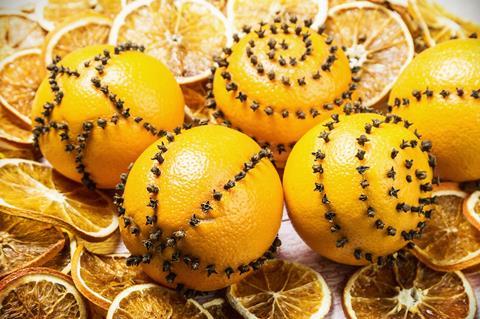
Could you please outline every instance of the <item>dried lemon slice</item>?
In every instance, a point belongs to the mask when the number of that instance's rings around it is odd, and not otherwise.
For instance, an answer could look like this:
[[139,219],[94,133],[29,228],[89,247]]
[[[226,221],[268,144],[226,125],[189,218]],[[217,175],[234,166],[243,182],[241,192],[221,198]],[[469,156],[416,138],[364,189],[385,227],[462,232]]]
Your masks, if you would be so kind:
[[17,50],[27,49],[41,46],[46,35],[46,31],[29,15],[17,10],[7,9],[0,9],[0,59],[1,59],[11,54]]
[[326,18],[328,9],[328,0],[265,0],[261,1],[241,0],[229,0],[227,6],[227,16],[229,21],[236,31],[241,31],[244,26],[253,26],[257,24],[263,19],[263,22],[269,22],[279,15],[283,17],[288,17],[295,16],[301,21],[311,19],[314,26],[323,24]]
[[436,208],[431,219],[427,224],[420,239],[415,240],[416,245],[413,252],[417,257],[431,268],[440,271],[448,271],[459,270],[474,266],[480,262],[480,231],[473,226],[465,217],[462,212],[464,199],[467,197],[467,193],[457,189],[454,184],[443,184],[435,190],[432,195],[436,197]]
[[41,49],[27,49],[16,52],[0,61],[0,103],[20,119],[27,124],[32,124],[29,117],[36,91],[40,84],[43,75],[43,71],[40,54],[41,54]]
[[6,214],[0,212],[0,277],[3,277],[21,268],[36,266],[41,266],[58,254],[64,245],[65,241],[62,233],[51,225],[40,222],[30,220],[25,218],[17,217]]
[[26,268],[14,273],[0,281],[0,316],[3,318],[11,318],[34,319],[38,318],[49,319],[87,319],[87,309],[82,297],[73,284],[71,278],[61,273],[49,268]]
[[472,224],[474,226],[480,231],[480,191],[476,191],[469,195],[469,197],[465,200],[463,210],[465,216]]
[[229,288],[227,294],[228,302],[245,318],[271,319],[278,318],[314,319],[324,318],[329,311],[331,304],[331,294],[327,285],[321,275],[310,268],[296,263],[280,260],[274,260],[268,262],[258,271],[248,276],[243,280]]
[[175,76],[180,84],[195,82],[206,78],[209,74],[213,56],[220,54],[223,47],[230,44],[232,34],[231,29],[226,19],[218,9],[204,0],[179,0],[174,2],[161,0],[140,0],[128,4],[114,20],[109,39],[109,43],[114,45],[130,41],[145,46],[147,53],[157,58],[166,64]]
[[6,213],[50,223],[63,227],[84,238],[100,241],[113,233],[118,228],[118,220],[109,198],[99,191],[94,192],[87,189],[83,186],[67,179],[55,172],[49,167],[41,163],[18,159],[1,159],[0,164],[0,209]]
[[107,310],[115,297],[123,290],[136,284],[140,284],[150,282],[147,276],[142,272],[140,267],[135,266],[127,267],[126,260],[129,255],[97,255],[88,251],[80,244],[74,253],[72,263],[72,277],[77,288],[86,299],[103,309]]
[[154,284],[144,284],[140,285],[136,285],[126,289],[116,296],[108,311],[107,319],[140,318],[152,318],[159,319],[163,318],[180,319],[188,318],[191,319],[213,319],[213,317],[200,305],[195,301],[190,299],[186,301],[180,296],[173,291]]
[[331,8],[325,25],[327,33],[334,36],[339,46],[343,47],[349,59],[353,74],[353,79],[358,82],[357,92],[367,106],[371,106],[383,99],[387,94],[400,74],[412,59],[414,55],[414,43],[408,28],[402,19],[396,12],[389,10],[382,6],[365,1],[341,4]]
[[343,294],[343,303],[345,312],[350,319],[365,318],[442,318],[473,319],[476,311],[476,299],[471,286],[461,272],[451,272],[447,273],[437,272],[426,267],[409,254],[405,255],[399,254],[394,264],[381,267],[374,265],[365,267],[356,272],[348,281]]
[[49,33],[46,39],[42,51],[44,65],[50,64],[55,56],[63,57],[76,49],[96,44],[103,44],[107,43],[111,22],[110,18],[97,14],[88,13],[83,15],[70,18],[66,20],[56,27],[53,31]]
[[0,104],[0,140],[11,142],[20,146],[27,146],[33,143],[33,137],[29,126],[19,119],[4,107]]

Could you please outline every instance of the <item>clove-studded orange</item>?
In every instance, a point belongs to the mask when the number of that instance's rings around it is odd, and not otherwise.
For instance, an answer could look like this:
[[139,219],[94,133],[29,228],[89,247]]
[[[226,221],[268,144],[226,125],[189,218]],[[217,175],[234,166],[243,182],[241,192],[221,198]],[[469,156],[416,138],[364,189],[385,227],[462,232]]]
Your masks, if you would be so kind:
[[287,162],[284,174],[284,190],[288,212],[295,229],[307,244],[318,253],[337,262],[354,265],[362,265],[372,262],[382,264],[392,258],[391,254],[402,248],[420,235],[431,212],[434,199],[431,197],[434,157],[428,153],[432,143],[420,139],[417,131],[409,128],[410,123],[397,116],[362,113],[342,116],[333,115],[332,119],[316,126],[300,139],[294,148]]
[[389,102],[393,112],[413,122],[416,127],[433,143],[432,153],[438,158],[438,173],[442,179],[453,181],[467,181],[480,179],[480,68],[480,40],[476,39],[449,40],[419,54],[403,72],[392,89]]
[[114,199],[121,217],[120,224],[121,234],[125,244],[132,254],[127,263],[133,265],[140,264],[148,275],[156,281],[166,286],[207,291],[223,288],[236,282],[252,271],[258,269],[268,259],[273,257],[279,242],[276,237],[281,221],[283,202],[282,186],[278,174],[270,161],[271,153],[266,149],[262,149],[254,141],[244,134],[222,126],[212,125],[183,130],[176,129],[174,134],[169,133],[146,149],[117,187],[120,191]]
[[82,181],[87,187],[113,188],[118,181],[118,176],[153,142],[158,139],[158,134],[164,130],[170,130],[182,123],[184,102],[181,90],[170,71],[159,61],[141,52],[143,47],[128,43],[117,47],[109,46],[91,46],[72,52],[61,60],[56,59],[48,66],[49,74],[43,81],[37,92],[31,116],[34,127],[34,137],[43,154],[56,170],[73,180]]
[[252,137],[262,145],[270,146],[279,166],[284,166],[287,157],[294,143],[309,129],[326,118],[335,111],[353,109],[352,100],[356,86],[354,81],[359,80],[350,72],[349,63],[342,49],[333,42],[333,38],[323,35],[323,29],[312,30],[310,20],[302,21],[292,17],[284,21],[277,16],[274,23],[243,28],[243,36],[234,36],[235,44],[230,48],[225,48],[222,56],[215,59],[217,67],[213,77],[213,91],[208,94],[207,106],[216,110],[213,114],[219,121],[238,129]]

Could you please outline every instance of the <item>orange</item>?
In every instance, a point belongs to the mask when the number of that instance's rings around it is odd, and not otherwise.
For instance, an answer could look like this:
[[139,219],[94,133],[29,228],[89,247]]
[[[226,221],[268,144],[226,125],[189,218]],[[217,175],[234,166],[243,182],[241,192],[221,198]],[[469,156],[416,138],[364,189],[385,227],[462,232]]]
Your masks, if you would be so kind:
[[170,130],[182,123],[184,102],[181,90],[173,76],[161,62],[141,52],[143,48],[130,43],[116,47],[110,46],[91,46],[71,52],[60,62],[49,65],[50,75],[44,79],[35,97],[31,118],[36,124],[34,134],[43,154],[54,167],[58,171],[71,179],[82,182],[89,187],[113,188],[118,180],[118,176],[138,157],[145,148],[158,138],[158,133],[163,129]]
[[372,114],[356,114],[347,116],[333,116],[332,120],[318,125],[301,138],[294,148],[287,162],[284,173],[284,190],[288,212],[295,229],[307,244],[318,253],[337,262],[354,265],[363,265],[372,262],[383,264],[390,255],[404,246],[421,232],[425,218],[430,216],[431,207],[432,169],[429,165],[433,164],[428,153],[430,143],[419,139],[412,130],[405,128],[409,124],[397,117]]
[[133,255],[128,259],[129,264],[141,264],[144,270],[152,279],[166,286],[179,288],[183,286],[197,290],[208,291],[223,288],[241,279],[253,269],[258,269],[266,259],[272,257],[278,242],[275,238],[281,222],[283,200],[281,182],[275,169],[269,160],[269,152],[260,148],[255,142],[242,133],[220,126],[212,125],[197,127],[177,135],[168,135],[153,144],[140,156],[129,173],[126,185],[119,185],[119,189],[126,188],[123,196],[115,199],[123,216],[120,221],[121,234],[126,246]]
[[218,67],[214,75],[212,93],[207,101],[207,106],[218,109],[215,115],[219,120],[253,137],[262,145],[270,145],[279,166],[283,166],[293,144],[309,129],[329,116],[332,112],[342,110],[341,106],[352,109],[352,105],[349,101],[356,86],[351,83],[351,74],[347,58],[340,47],[335,44],[330,37],[319,34],[309,27],[313,21],[302,21],[293,17],[286,21],[277,16],[274,23],[243,28],[246,34],[230,48],[226,48],[222,57],[216,59]]
[[424,137],[431,140],[433,144],[432,151],[438,159],[438,173],[444,180],[464,181],[480,179],[480,162],[478,156],[480,149],[480,119],[478,112],[480,105],[480,63],[480,40],[472,39],[447,41],[425,51],[418,55],[400,76],[392,90],[389,101],[394,113],[406,118],[415,124]]

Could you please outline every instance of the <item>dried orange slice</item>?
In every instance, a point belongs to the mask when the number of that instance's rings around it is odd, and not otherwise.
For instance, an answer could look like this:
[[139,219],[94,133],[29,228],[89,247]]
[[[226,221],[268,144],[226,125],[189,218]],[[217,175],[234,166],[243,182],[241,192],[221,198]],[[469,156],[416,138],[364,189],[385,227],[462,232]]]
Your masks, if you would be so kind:
[[64,234],[65,238],[65,243],[63,249],[52,259],[43,265],[43,267],[51,268],[61,272],[65,274],[69,274],[71,270],[71,260],[74,252],[77,246],[77,244],[74,235]]
[[99,14],[88,13],[83,15],[67,19],[59,25],[51,32],[48,35],[42,49],[43,61],[45,65],[50,64],[55,56],[63,57],[74,50],[80,48],[95,44],[103,44],[107,43],[109,31],[110,31],[111,20],[108,18]]
[[31,131],[28,125],[19,119],[4,107],[0,104],[0,140],[7,141],[16,144],[20,146],[27,146],[32,144],[33,140]]
[[243,319],[230,305],[225,299],[221,298],[217,298],[202,304],[202,307],[206,309],[215,319]]
[[0,138],[0,159],[13,158],[20,158],[24,159],[33,160],[37,158],[38,157],[36,153],[34,152],[33,147],[20,147],[17,145],[8,142]]
[[58,254],[64,245],[65,241],[62,233],[51,225],[27,219],[6,214],[0,212],[0,277],[3,277],[21,268],[36,266],[41,266]]
[[110,199],[98,190],[94,192],[87,189],[82,185],[73,182],[56,173],[49,167],[41,163],[18,159],[1,159],[0,164],[0,209],[6,213],[50,223],[63,227],[84,238],[100,241],[113,233],[118,228],[118,221]]
[[257,272],[253,273],[240,282],[229,287],[227,294],[228,302],[245,318],[271,319],[278,318],[314,319],[324,318],[329,311],[331,304],[331,294],[325,281],[320,274],[308,267],[296,263],[280,260],[273,260],[268,262]]
[[25,123],[31,124],[29,117],[36,91],[43,77],[43,71],[40,54],[41,54],[41,49],[27,49],[16,52],[0,61],[0,103]]
[[109,17],[113,17],[117,14],[126,6],[127,2],[126,0],[97,0],[97,2],[95,6],[95,11],[99,12]]
[[383,99],[387,94],[400,74],[412,59],[414,55],[414,43],[408,28],[402,19],[396,12],[389,10],[382,6],[365,1],[347,3],[333,7],[329,11],[325,26],[328,33],[334,36],[339,46],[344,47],[353,72],[353,79],[358,82],[358,90],[359,96],[367,106],[371,106]]
[[461,272],[439,272],[429,269],[410,254],[398,254],[394,264],[380,267],[373,265],[367,266],[359,270],[349,279],[344,290],[343,297],[344,311],[349,319],[366,318],[442,318],[473,319],[476,311],[476,298],[469,283]]
[[436,196],[436,208],[431,219],[427,224],[420,239],[415,240],[416,245],[413,252],[419,259],[433,269],[440,271],[448,271],[459,270],[474,266],[480,262],[480,231],[475,228],[465,217],[462,212],[464,200],[468,194],[456,188],[455,185],[440,185],[440,189],[434,190],[433,196]]
[[1,59],[11,54],[17,50],[27,49],[41,46],[46,35],[46,31],[29,15],[18,10],[8,9],[2,9],[0,12],[0,59]]
[[115,297],[123,290],[136,284],[140,284],[150,282],[147,276],[142,272],[140,267],[135,266],[127,267],[126,262],[128,255],[97,255],[88,251],[80,244],[75,251],[72,262],[72,278],[77,288],[86,299],[103,309],[107,310]]
[[38,0],[36,4],[34,13],[35,19],[45,30],[51,31],[60,23],[70,16],[75,15],[86,13],[92,11],[92,7],[89,0]]
[[182,319],[186,318],[197,319],[214,319],[209,313],[195,301],[190,299],[186,301],[180,296],[173,291],[154,284],[143,284],[133,286],[124,290],[115,297],[107,313],[107,319],[140,318],[161,318]]
[[216,123],[213,113],[210,109],[206,107],[206,102],[207,90],[204,83],[200,82],[184,85],[182,87],[185,103],[185,114],[187,122],[209,121],[213,124]]
[[230,44],[232,33],[227,20],[217,8],[204,0],[181,0],[175,1],[149,0],[140,0],[128,4],[114,20],[109,39],[109,43],[114,45],[130,41],[145,46],[147,53],[157,58],[166,64],[175,76],[180,84],[195,82],[206,78],[209,74],[213,56],[220,54],[223,47]]
[[468,196],[468,197],[464,202],[463,212],[468,221],[480,231],[480,191],[476,191]]
[[236,31],[241,31],[244,26],[253,26],[257,24],[262,20],[265,22],[270,22],[278,15],[285,17],[295,16],[301,21],[309,19],[313,20],[313,25],[319,25],[323,24],[326,18],[328,9],[328,0],[265,0],[261,1],[241,0],[229,0],[227,6],[227,16],[230,23]]
[[423,38],[427,46],[431,47],[437,44],[454,38],[458,38],[462,39],[467,38],[474,33],[480,34],[480,25],[469,21],[466,21],[454,15],[443,8],[440,4],[435,1],[429,0],[408,0],[408,10],[413,17],[417,22],[422,32]]
[[116,231],[102,241],[96,241],[92,242],[81,238],[77,238],[77,245],[84,245],[85,249],[92,253],[104,255],[128,253],[128,251],[124,245],[120,235],[120,233],[117,229]]
[[63,274],[52,269],[41,267],[36,268],[29,268],[23,269],[14,273],[0,281],[0,314],[2,318],[12,318],[33,319],[37,318],[54,319],[88,319],[86,306],[82,297],[75,287],[70,277]]

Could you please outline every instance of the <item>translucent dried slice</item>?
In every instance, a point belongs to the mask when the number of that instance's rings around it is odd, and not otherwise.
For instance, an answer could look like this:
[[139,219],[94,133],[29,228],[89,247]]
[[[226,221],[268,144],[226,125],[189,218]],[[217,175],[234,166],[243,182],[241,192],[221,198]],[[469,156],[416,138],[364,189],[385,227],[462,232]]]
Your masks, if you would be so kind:
[[65,243],[63,248],[55,257],[44,264],[43,267],[51,268],[61,272],[65,274],[69,274],[71,270],[71,262],[74,251],[76,250],[77,245],[74,235],[64,234],[65,239]]
[[20,158],[24,159],[33,160],[36,158],[38,158],[38,154],[34,153],[33,147],[20,147],[14,143],[11,143],[1,138],[0,139],[0,159],[11,158]]
[[108,309],[115,296],[125,289],[134,285],[150,282],[149,278],[142,272],[140,267],[131,266],[127,267],[126,262],[128,255],[98,255],[88,252],[81,244],[76,250],[73,257],[72,276],[75,284],[84,297],[96,305],[106,310]]
[[32,144],[33,140],[31,131],[29,126],[19,119],[4,107],[0,104],[0,140],[4,140],[10,142],[23,146]]
[[109,42],[114,45],[130,41],[145,46],[147,53],[157,58],[166,64],[175,76],[180,84],[190,83],[205,79],[209,74],[213,56],[221,53],[221,49],[230,43],[232,34],[230,27],[226,19],[218,9],[204,0],[181,0],[177,1],[145,0],[140,0],[128,4],[115,19],[109,37]]
[[60,23],[70,16],[75,15],[91,12],[92,6],[89,0],[37,0],[34,12],[35,20],[46,30],[51,31]]
[[431,219],[427,224],[420,239],[415,240],[416,246],[413,251],[416,256],[430,267],[439,271],[448,271],[459,270],[474,266],[480,262],[480,231],[473,226],[462,213],[464,200],[468,195],[464,192],[453,188],[434,191],[433,196],[436,196],[436,209]]
[[295,318],[299,319],[316,318],[324,318],[329,311],[331,303],[331,294],[326,283],[319,273],[308,267],[299,264],[281,260],[274,260],[267,263],[258,271],[248,276],[243,280],[229,288],[227,294],[227,298],[230,304],[245,318],[273,319],[280,318]]
[[325,24],[327,33],[334,36],[339,46],[344,46],[353,72],[353,76],[357,81],[359,97],[361,97],[366,105],[371,106],[378,102],[387,95],[399,75],[412,59],[414,54],[414,45],[412,37],[406,25],[398,14],[381,6],[365,1],[358,1],[335,6],[329,10],[329,14]]
[[365,318],[453,318],[460,319],[465,318],[474,319],[476,308],[475,296],[471,286],[461,272],[439,272],[429,269],[410,254],[399,254],[394,264],[381,267],[374,265],[365,267],[356,272],[348,281],[343,294],[343,303],[345,312],[350,319]]
[[110,199],[100,191],[90,191],[82,185],[73,182],[60,175],[44,164],[36,162],[18,159],[1,159],[0,164],[0,209],[6,213],[54,224],[65,228],[86,239],[99,241],[111,235],[118,228],[118,220]]
[[40,266],[52,259],[61,251],[65,241],[62,233],[51,225],[36,221],[10,215],[0,212],[0,278],[5,276],[19,269],[34,266]]
[[82,297],[75,287],[70,277],[63,274],[52,269],[39,267],[37,268],[26,268],[14,273],[0,281],[0,315],[3,318],[13,318],[32,319],[36,318],[49,319],[88,319],[86,306]]

